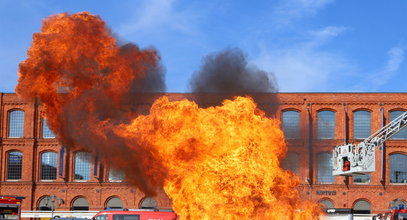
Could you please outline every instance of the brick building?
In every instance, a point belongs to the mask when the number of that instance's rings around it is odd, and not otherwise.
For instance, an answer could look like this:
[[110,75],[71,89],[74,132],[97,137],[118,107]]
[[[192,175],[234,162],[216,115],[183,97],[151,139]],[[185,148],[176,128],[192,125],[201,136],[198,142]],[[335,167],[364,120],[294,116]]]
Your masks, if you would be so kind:
[[[286,135],[289,151],[282,165],[296,173],[301,181],[299,188],[302,197],[322,204],[327,207],[346,208],[353,208],[362,212],[382,212],[392,206],[405,202],[407,198],[407,129],[400,132],[376,151],[376,171],[368,175],[352,177],[332,176],[331,152],[334,146],[349,142],[359,142],[402,113],[407,110],[407,94],[401,93],[280,93],[278,94],[257,94],[253,96],[261,109],[273,114],[282,121],[282,127]],[[36,104],[26,104],[14,94],[0,93],[1,112],[0,117],[0,149],[1,153],[0,194],[26,196],[22,206],[24,210],[50,209],[49,200],[52,194],[61,205],[56,210],[99,210],[108,207],[118,207],[133,208],[148,207],[171,208],[171,202],[163,192],[153,198],[145,197],[142,192],[123,181],[123,175],[119,172],[110,169],[99,162],[88,153],[79,151],[72,152],[60,144],[46,125],[46,121],[41,116],[41,106]],[[208,94],[199,98],[208,103],[221,101],[224,96]],[[173,101],[185,98],[197,98],[190,94],[167,94]],[[146,105],[151,104],[143,102],[140,106],[140,111],[146,111]]]

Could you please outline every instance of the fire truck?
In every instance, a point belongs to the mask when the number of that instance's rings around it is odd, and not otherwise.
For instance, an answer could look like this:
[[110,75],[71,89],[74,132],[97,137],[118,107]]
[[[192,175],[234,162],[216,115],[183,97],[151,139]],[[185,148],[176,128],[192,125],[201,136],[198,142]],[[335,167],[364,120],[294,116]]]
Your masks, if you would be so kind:
[[335,147],[333,154],[333,175],[336,176],[340,175],[344,176],[348,176],[359,175],[370,173],[375,171],[375,149],[382,144],[387,140],[396,134],[402,129],[407,126],[407,111],[386,125],[378,131],[358,144],[347,144]]
[[171,210],[146,209],[142,209],[130,210],[125,209],[123,210],[108,210],[102,211],[96,214],[92,219],[95,220],[175,220],[177,219],[177,215]]
[[7,219],[21,219],[21,204],[22,200],[26,197],[16,196],[10,196],[0,195],[0,220]]
[[390,211],[386,212],[383,214],[379,214],[373,217],[374,220],[406,220],[407,218],[407,209],[404,208],[404,206],[399,206],[401,207],[393,207]]

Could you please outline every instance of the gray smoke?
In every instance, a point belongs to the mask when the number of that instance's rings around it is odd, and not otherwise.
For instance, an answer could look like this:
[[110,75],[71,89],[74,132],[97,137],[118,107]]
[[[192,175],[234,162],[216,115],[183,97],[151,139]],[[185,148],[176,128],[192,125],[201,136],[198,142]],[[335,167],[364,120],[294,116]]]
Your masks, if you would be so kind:
[[[227,48],[219,52],[212,53],[204,57],[201,68],[194,73],[190,81],[190,87],[192,92],[195,93],[194,99],[200,106],[204,107],[218,105],[226,98],[230,99],[238,95],[248,95],[252,97],[261,108],[265,104],[264,97],[266,97],[268,103],[277,104],[278,100],[276,94],[278,91],[278,85],[274,73],[261,70],[256,67],[256,66],[248,64],[246,55],[240,48]],[[275,108],[273,107],[268,107],[266,111],[273,113]],[[214,93],[220,94],[222,95],[214,95]]]
[[277,83],[273,73],[260,70],[254,66],[248,66],[247,57],[240,48],[228,48],[219,52],[210,54],[203,59],[203,63],[200,70],[194,73],[192,78],[190,81],[190,86],[193,93],[234,93],[238,94],[259,93],[273,93],[278,91]]

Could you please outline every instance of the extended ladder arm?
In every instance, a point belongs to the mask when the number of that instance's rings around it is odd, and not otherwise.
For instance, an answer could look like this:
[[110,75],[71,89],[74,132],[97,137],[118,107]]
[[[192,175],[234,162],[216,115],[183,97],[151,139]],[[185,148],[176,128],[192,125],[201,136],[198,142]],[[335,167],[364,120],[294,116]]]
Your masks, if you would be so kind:
[[333,175],[357,175],[369,173],[375,171],[375,149],[382,144],[387,140],[396,134],[402,129],[407,126],[407,112],[405,112],[375,133],[358,144],[349,144],[335,147],[333,154]]

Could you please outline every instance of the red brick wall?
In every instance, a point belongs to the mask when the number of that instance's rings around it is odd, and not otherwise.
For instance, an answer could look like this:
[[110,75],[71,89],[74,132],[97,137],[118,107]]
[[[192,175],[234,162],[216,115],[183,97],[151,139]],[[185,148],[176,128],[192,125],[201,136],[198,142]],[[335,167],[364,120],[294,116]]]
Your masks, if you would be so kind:
[[[388,209],[390,201],[400,198],[407,200],[407,184],[391,184],[389,180],[389,155],[396,152],[407,154],[407,140],[390,140],[386,142],[385,171],[384,182],[381,182],[381,151],[376,149],[376,172],[371,174],[371,182],[367,184],[355,184],[351,177],[347,182],[345,177],[335,177],[334,184],[319,184],[317,180],[317,156],[319,152],[331,152],[334,146],[343,144],[345,138],[350,142],[357,142],[353,137],[353,115],[354,111],[363,109],[371,112],[371,132],[381,129],[381,106],[384,110],[386,123],[389,122],[389,112],[396,109],[407,110],[407,94],[403,93],[281,93],[276,95],[264,94],[253,95],[260,108],[269,113],[276,111],[274,117],[281,119],[283,110],[297,110],[300,114],[300,124],[301,138],[296,140],[286,140],[290,151],[300,155],[298,176],[301,182],[299,191],[303,198],[318,202],[323,199],[330,199],[337,208],[352,208],[355,202],[362,199],[370,202],[373,213]],[[58,210],[66,210],[70,208],[75,198],[84,197],[88,200],[90,210],[99,210],[104,208],[108,199],[114,196],[119,197],[126,208],[139,208],[141,201],[144,197],[143,192],[123,182],[107,182],[107,176],[108,168],[98,165],[99,172],[97,176],[93,176],[93,163],[91,180],[86,182],[78,182],[73,180],[73,153],[67,149],[64,155],[64,175],[59,177],[54,181],[40,181],[40,161],[41,153],[45,151],[52,151],[57,152],[59,157],[61,146],[57,139],[42,139],[41,106],[35,107],[35,103],[26,103],[22,101],[14,94],[0,94],[1,109],[0,114],[0,162],[1,166],[0,177],[0,194],[26,196],[23,205],[23,210],[36,209],[41,198],[48,195],[55,195],[63,199],[64,203]],[[336,119],[335,140],[317,140],[317,112],[325,109],[334,110]],[[8,181],[5,176],[7,171],[7,153],[11,150],[20,150],[23,154],[23,175],[21,181]],[[13,109],[22,109],[25,113],[24,138],[8,138],[8,112]],[[156,198],[159,208],[171,208],[170,199],[161,191]],[[219,102],[226,96],[217,94],[204,94],[199,98],[207,103]],[[186,98],[195,99],[193,94],[167,94],[172,101]],[[148,98],[140,103],[140,111],[145,112],[150,102]],[[327,191],[324,195],[320,195],[320,191]],[[345,125],[348,130],[345,134]],[[345,124],[345,113],[347,117]]]

